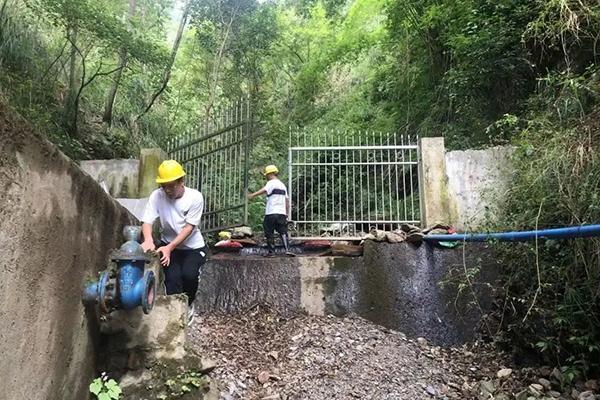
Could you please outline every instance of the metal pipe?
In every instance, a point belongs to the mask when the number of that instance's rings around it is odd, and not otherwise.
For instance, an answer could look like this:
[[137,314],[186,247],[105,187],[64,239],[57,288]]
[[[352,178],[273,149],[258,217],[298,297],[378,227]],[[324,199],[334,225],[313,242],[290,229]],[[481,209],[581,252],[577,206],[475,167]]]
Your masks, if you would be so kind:
[[535,240],[536,238],[541,239],[566,239],[590,237],[600,236],[600,225],[589,225],[585,226],[528,231],[478,234],[442,234],[426,235],[423,240],[427,241],[438,242],[442,241],[451,242],[463,241],[472,242],[484,242],[490,240],[494,240],[510,242],[521,242]]

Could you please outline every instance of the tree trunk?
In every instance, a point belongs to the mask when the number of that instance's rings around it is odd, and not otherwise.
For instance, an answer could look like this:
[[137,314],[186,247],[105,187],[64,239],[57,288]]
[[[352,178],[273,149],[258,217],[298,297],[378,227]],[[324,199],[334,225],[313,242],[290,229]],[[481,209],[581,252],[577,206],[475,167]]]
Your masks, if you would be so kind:
[[239,8],[239,2],[238,6],[234,9],[226,26],[219,49],[215,55],[211,77],[211,85],[209,93],[209,97],[205,109],[205,118],[208,119],[216,98],[216,92],[218,88],[220,67],[229,38],[232,26],[236,17],[237,12]]
[[[142,26],[145,26],[146,22],[146,7],[145,0],[140,0],[140,4],[141,22]],[[147,67],[146,63],[142,62],[141,65],[141,71],[144,76],[147,72]]]
[[[127,61],[127,52],[123,49],[120,53],[118,67],[118,69],[113,80],[113,84],[109,92],[103,116],[103,121],[109,125],[111,125],[112,121],[113,109],[117,91],[120,83],[121,75]],[[128,15],[130,20],[134,17],[135,13],[135,0],[129,0],[129,4]],[[131,24],[128,24],[128,30],[131,30]]]
[[77,37],[78,35],[77,30],[73,29],[68,34],[70,37],[71,47],[69,73],[69,82],[65,115],[69,133],[72,137],[77,135],[76,119],[78,110],[76,110],[76,99],[78,88],[76,65],[77,51]]
[[158,90],[154,93],[145,109],[135,118],[135,125],[139,127],[139,121],[143,115],[147,113],[151,108],[156,100],[166,88],[170,79],[172,67],[175,61],[182,37],[185,26],[186,26],[192,2],[192,0],[188,0],[185,5],[180,23],[172,49],[171,56],[163,74],[162,84]]

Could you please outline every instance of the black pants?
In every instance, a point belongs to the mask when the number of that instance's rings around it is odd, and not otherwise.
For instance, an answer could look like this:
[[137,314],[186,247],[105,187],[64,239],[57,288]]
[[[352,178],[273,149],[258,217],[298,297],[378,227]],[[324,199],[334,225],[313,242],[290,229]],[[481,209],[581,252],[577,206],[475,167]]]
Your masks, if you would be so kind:
[[203,246],[202,248],[190,250],[176,249],[172,250],[171,254],[170,265],[162,268],[164,269],[166,290],[168,295],[184,293],[188,296],[188,302],[190,306],[193,302],[198,288],[200,272],[201,267],[205,264],[207,257],[206,249]]
[[286,215],[280,214],[270,214],[265,216],[263,224],[264,232],[267,239],[274,238],[274,232],[277,231],[281,235],[287,234],[287,219]]

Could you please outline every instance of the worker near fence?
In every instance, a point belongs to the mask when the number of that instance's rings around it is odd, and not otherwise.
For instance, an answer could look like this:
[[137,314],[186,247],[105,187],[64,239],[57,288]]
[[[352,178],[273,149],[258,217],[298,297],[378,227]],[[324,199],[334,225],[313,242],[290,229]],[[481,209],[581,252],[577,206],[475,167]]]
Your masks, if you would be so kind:
[[250,200],[259,195],[266,194],[267,198],[265,215],[263,225],[268,247],[268,253],[265,255],[271,257],[275,255],[275,231],[279,232],[287,256],[296,256],[291,251],[289,245],[289,240],[287,232],[287,216],[289,213],[289,198],[286,186],[278,179],[279,169],[274,165],[268,165],[265,169],[264,175],[268,178],[266,185],[258,191],[248,195],[248,199]]
[[[207,255],[203,238],[199,226],[204,206],[203,196],[199,191],[185,186],[184,178],[185,172],[180,164],[173,160],[166,160],[158,167],[158,176],[156,181],[161,187],[150,194],[142,219],[142,227],[143,239],[142,248],[146,251],[156,251],[160,256],[160,260],[164,270],[166,291],[168,295],[184,293],[188,296],[188,325],[192,324],[194,317],[194,301],[198,287],[199,274],[202,266],[206,261]],[[157,217],[161,221],[161,245],[156,249],[152,234],[152,226]]]

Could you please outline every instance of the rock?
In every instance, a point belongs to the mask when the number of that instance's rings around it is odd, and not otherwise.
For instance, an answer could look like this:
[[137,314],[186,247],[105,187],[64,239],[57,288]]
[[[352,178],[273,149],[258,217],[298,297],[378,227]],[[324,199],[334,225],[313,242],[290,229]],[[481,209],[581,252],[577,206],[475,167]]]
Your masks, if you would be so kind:
[[376,241],[376,236],[371,233],[364,235],[364,240],[371,240]]
[[369,234],[373,236],[373,240],[377,242],[383,242],[387,241],[387,235],[385,231],[374,229],[372,229]]
[[257,375],[257,379],[259,383],[263,384],[269,381],[270,377],[270,375],[268,371],[262,371]]
[[585,387],[591,390],[596,390],[598,385],[597,384],[597,380],[587,380],[589,381],[585,382]]
[[490,394],[490,395],[494,393],[495,389],[494,385],[492,381],[481,381],[480,384],[481,391],[485,394]]
[[579,397],[580,392],[578,390],[574,389],[572,389],[571,396],[572,399],[577,400]]
[[423,240],[425,236],[423,233],[419,232],[415,232],[407,235],[406,240],[406,241],[411,242],[419,242]]
[[424,338],[421,337],[417,338],[417,340],[418,344],[422,346],[426,346],[427,344],[427,340]]
[[232,229],[231,238],[234,239],[242,239],[246,237],[251,237],[253,236],[253,232],[251,228],[246,226],[241,226],[243,227],[237,227]]
[[591,391],[586,391],[579,394],[578,400],[594,400],[595,398],[594,392],[590,390]]
[[506,369],[501,369],[501,370],[497,372],[497,377],[500,379],[504,378],[508,376],[512,373],[512,369],[508,368],[504,368]]
[[414,225],[408,224],[402,224],[400,228],[403,232],[407,233],[416,231],[420,231],[420,228]]
[[205,375],[210,373],[211,372],[216,368],[216,364],[212,359],[206,358],[202,358],[201,361],[201,366],[199,371],[198,371],[201,375]]
[[229,394],[232,395],[236,392],[237,388],[234,382],[228,382],[228,386]]
[[541,384],[545,390],[547,390],[551,389],[551,382],[549,380],[542,378],[541,377],[538,381],[540,385]]
[[544,389],[542,385],[534,383],[535,384],[530,384],[529,389],[531,394],[535,395],[539,395]]
[[261,400],[281,400],[281,396],[279,394],[275,394],[273,395],[267,396],[262,398]]
[[494,396],[494,400],[510,400],[510,396],[504,393],[500,393]]
[[561,393],[556,391],[549,391],[547,394],[552,397],[555,398],[559,398],[561,395]]
[[434,396],[436,395],[436,391],[435,390],[432,386],[428,386],[426,390],[428,394],[432,395],[430,396]]
[[438,222],[422,230],[423,233],[426,234],[430,233],[434,230],[439,230],[437,229],[443,230],[447,232],[451,227],[452,226],[439,222]]
[[431,235],[438,234],[448,234],[448,230],[444,229],[433,229],[426,233],[429,234],[433,234]]
[[386,232],[386,238],[389,243],[400,243],[405,241],[405,236],[403,232],[401,233],[403,234],[399,234],[392,232]]
[[267,352],[267,357],[268,356],[274,359],[274,360],[278,360],[279,356],[277,351],[272,351],[268,353]]
[[515,395],[515,399],[518,400],[527,400],[528,396],[528,391],[526,390],[521,390],[523,391],[519,392]]
[[559,382],[562,381],[563,375],[561,371],[556,367],[555,367],[552,372],[550,376],[552,378]]

